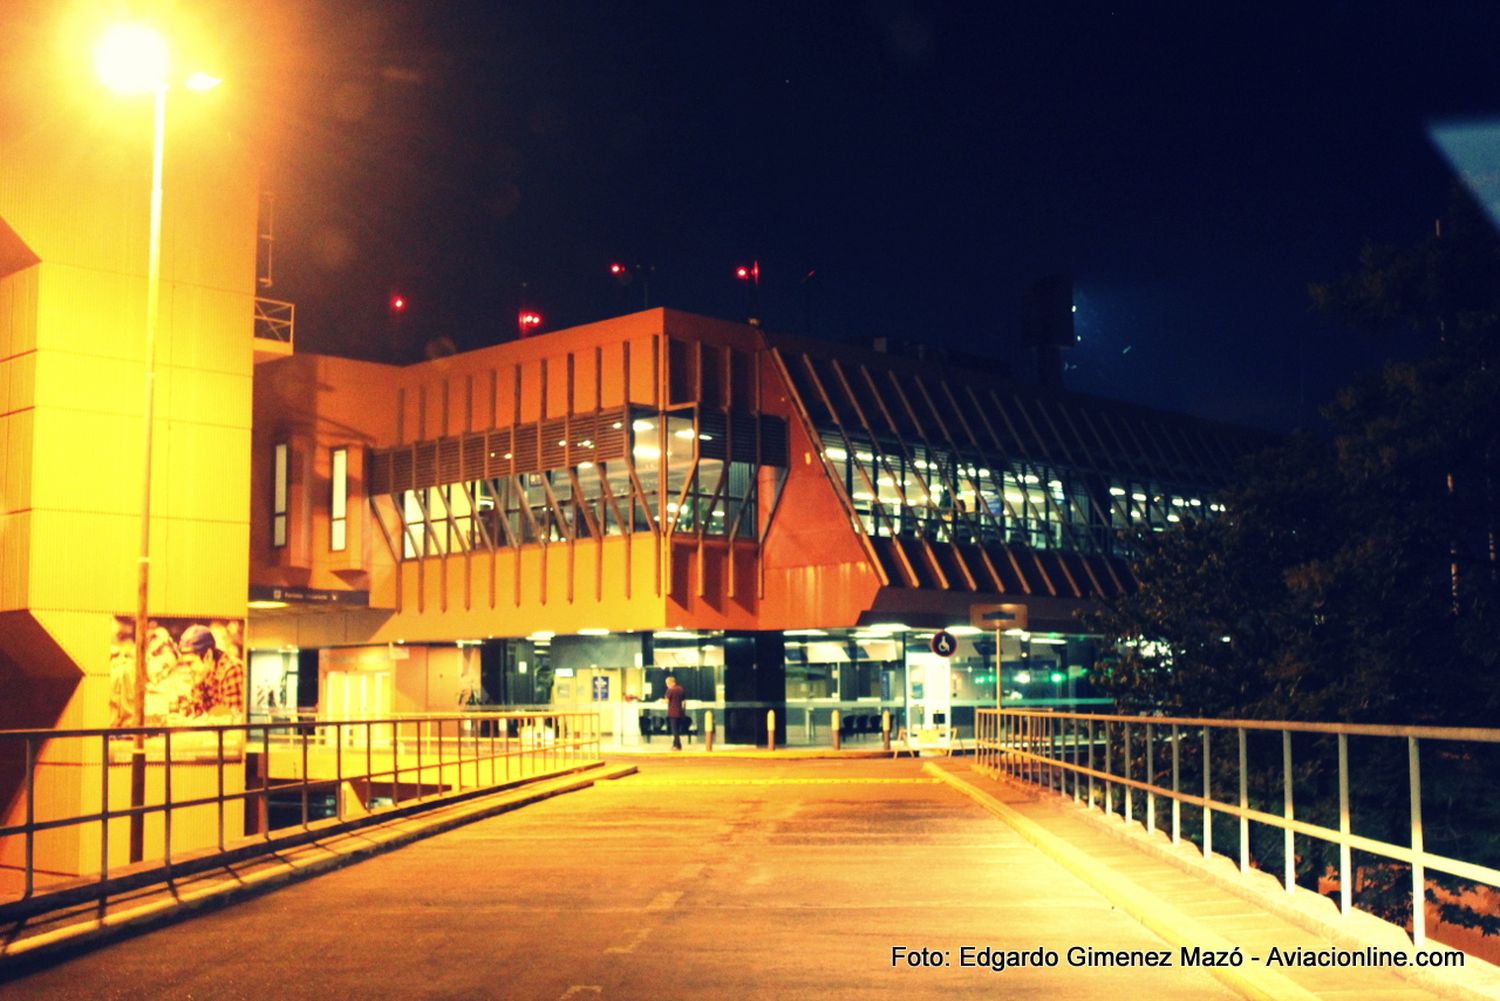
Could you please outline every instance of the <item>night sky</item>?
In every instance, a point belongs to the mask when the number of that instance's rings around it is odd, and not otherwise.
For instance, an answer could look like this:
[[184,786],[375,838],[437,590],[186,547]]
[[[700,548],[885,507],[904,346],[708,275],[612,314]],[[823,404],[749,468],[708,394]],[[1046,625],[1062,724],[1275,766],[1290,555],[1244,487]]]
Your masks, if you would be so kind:
[[[606,271],[611,261],[651,266],[650,303],[740,320],[748,305],[734,266],[760,261],[761,313],[767,328],[853,342],[886,335],[1023,360],[1019,347],[1022,290],[1057,270],[1075,275],[1079,346],[1068,354],[1070,388],[1280,430],[1310,421],[1334,388],[1393,349],[1311,313],[1306,285],[1351,270],[1363,241],[1408,242],[1426,235],[1457,177],[1429,136],[1435,124],[1500,114],[1500,5],[1489,3],[929,3],[910,0],[834,3],[337,3],[295,4],[270,178],[278,197],[276,283],[269,295],[298,303],[298,350],[412,361],[439,335],[467,350],[514,337],[520,306],[538,309],[551,330],[640,308],[642,286],[619,287]],[[411,303],[397,323],[386,303],[399,290]]]

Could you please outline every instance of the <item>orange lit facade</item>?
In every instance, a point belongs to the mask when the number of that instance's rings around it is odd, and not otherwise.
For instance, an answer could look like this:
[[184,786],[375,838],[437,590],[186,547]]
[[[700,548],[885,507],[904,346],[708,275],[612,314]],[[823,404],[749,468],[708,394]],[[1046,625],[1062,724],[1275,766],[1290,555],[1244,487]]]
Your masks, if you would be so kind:
[[[998,374],[769,334],[753,327],[660,309],[403,367],[301,354],[256,369],[250,549],[252,685],[270,705],[304,702],[349,712],[431,709],[466,703],[595,707],[620,740],[636,740],[669,672],[684,680],[697,711],[716,709],[722,735],[735,742],[763,739],[767,708],[791,742],[825,739],[833,708],[865,724],[886,709],[899,720],[932,690],[914,682],[935,630],[948,629],[960,646],[946,665],[944,715],[957,724],[998,693],[1035,703],[1079,698],[1094,653],[1075,616],[1088,604],[1132,586],[1119,531],[1213,516],[1213,493],[1238,455],[1261,440],[1248,433],[1086,397],[1022,387]],[[984,611],[1022,608],[1008,632],[985,625]]]

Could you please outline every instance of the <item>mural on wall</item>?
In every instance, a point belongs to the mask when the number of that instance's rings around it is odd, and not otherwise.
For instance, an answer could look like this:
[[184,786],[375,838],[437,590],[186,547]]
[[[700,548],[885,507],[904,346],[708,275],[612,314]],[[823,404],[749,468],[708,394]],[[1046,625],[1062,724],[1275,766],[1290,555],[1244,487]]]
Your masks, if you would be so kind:
[[[245,667],[243,653],[243,619],[154,618],[149,620],[146,656],[145,724],[149,726],[203,723],[220,724],[245,722]],[[110,657],[112,727],[134,726],[135,712],[135,618],[117,615]]]

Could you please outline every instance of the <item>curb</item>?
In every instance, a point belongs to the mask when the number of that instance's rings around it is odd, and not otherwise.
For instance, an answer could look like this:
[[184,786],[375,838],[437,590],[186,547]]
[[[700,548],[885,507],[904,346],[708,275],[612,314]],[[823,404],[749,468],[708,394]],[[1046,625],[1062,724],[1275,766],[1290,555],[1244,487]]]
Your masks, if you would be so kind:
[[[1018,834],[1108,899],[1111,903],[1174,947],[1235,948],[1229,941],[1176,908],[1145,891],[1139,885],[1116,874],[1022,814],[992,798],[963,779],[929,763],[922,769],[971,799],[1015,830]],[[1276,972],[1260,968],[1206,967],[1205,971],[1233,990],[1254,1001],[1316,1001],[1317,995]]]
[[229,876],[200,889],[72,924],[15,942],[0,942],[0,984],[41,966],[106,943],[133,936],[297,882],[319,876],[436,835],[563,794],[589,788],[598,782],[618,779],[638,772],[634,765],[601,765],[579,778],[522,793],[509,790],[497,794],[508,798],[500,802],[470,804],[471,808],[460,813],[423,822],[421,817],[394,818],[394,823],[412,825],[402,829],[369,827],[354,835],[356,844],[334,847],[316,841],[299,847],[321,848],[333,853],[305,860],[289,859],[276,852],[263,858],[276,860],[272,867],[242,876]]

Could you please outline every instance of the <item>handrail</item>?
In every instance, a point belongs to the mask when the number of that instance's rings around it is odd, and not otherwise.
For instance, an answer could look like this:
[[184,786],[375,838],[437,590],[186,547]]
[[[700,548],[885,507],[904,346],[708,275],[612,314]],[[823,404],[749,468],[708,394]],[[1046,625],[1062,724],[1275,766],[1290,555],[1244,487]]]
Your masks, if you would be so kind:
[[[193,852],[196,866],[224,854],[243,855],[247,842],[260,842],[266,851],[285,840],[270,826],[272,800],[296,799],[301,821],[276,826],[279,833],[294,826],[304,833],[320,828],[310,809],[314,798],[332,794],[333,822],[346,821],[346,789],[364,788],[357,816],[369,816],[422,803],[440,804],[509,784],[556,774],[601,761],[599,716],[589,712],[432,713],[330,720],[292,711],[285,718],[252,722],[140,727],[0,730],[0,758],[23,763],[24,820],[0,826],[0,853],[20,839],[23,903],[37,893],[38,843],[44,835],[73,828],[98,840],[99,862],[80,875],[89,890],[81,899],[105,895],[120,887],[122,874],[136,880],[142,868],[179,873],[183,851]],[[92,782],[85,776],[62,800],[84,799],[86,805],[57,813],[42,808],[57,800],[40,796],[38,777],[52,767],[97,771],[97,808],[86,793]],[[144,737],[150,793],[143,802],[111,803],[111,775],[126,775],[137,734]],[[159,839],[128,867],[111,853],[111,827],[126,823],[143,828],[150,816],[160,817]],[[257,810],[254,833],[243,838],[231,829],[227,807],[237,804],[246,811]],[[199,811],[197,840],[174,837],[173,821],[189,810]],[[18,902],[0,899],[0,911],[12,911]],[[81,856],[73,855],[73,872],[83,865]],[[213,807],[213,819],[200,814]],[[173,795],[174,773],[180,793]]]
[[287,302],[257,296],[254,301],[253,330],[254,337],[289,344],[293,343],[294,331],[295,303]]
[[[1205,726],[1253,730],[1285,731],[1356,736],[1413,737],[1420,739],[1437,739],[1500,743],[1500,728],[1448,727],[1270,720],[1215,719],[1211,718],[1056,712],[1046,712],[1049,717],[1100,721],[1161,724],[1175,724],[1181,726]],[[993,713],[998,710],[988,709],[982,711]],[[1002,710],[1007,713],[1025,710]]]
[[[1419,949],[1426,944],[1426,875],[1429,870],[1500,888],[1500,869],[1426,850],[1423,840],[1422,742],[1500,744],[1500,729],[1247,720],[1037,711],[1021,709],[982,709],[975,711],[976,751],[981,769],[1051,789],[1082,804],[1133,822],[1136,800],[1145,801],[1144,829],[1158,831],[1158,799],[1170,801],[1170,838],[1175,845],[1183,840],[1182,806],[1201,809],[1200,845],[1204,858],[1212,857],[1215,812],[1239,820],[1239,868],[1243,874],[1252,867],[1249,835],[1251,822],[1282,830],[1282,884],[1289,894],[1295,889],[1296,835],[1316,839],[1338,847],[1339,912],[1350,914],[1356,874],[1351,853],[1356,850],[1411,867],[1412,940]],[[1408,845],[1399,844],[1353,831],[1350,788],[1349,737],[1386,738],[1405,742]],[[1295,732],[1336,738],[1338,804],[1314,804],[1339,818],[1337,829],[1307,820],[1309,808],[1304,802],[1300,818],[1294,793],[1297,783],[1292,737]],[[1281,813],[1250,805],[1247,736],[1250,732],[1280,732]],[[1215,733],[1234,733],[1235,766],[1225,769],[1220,739],[1219,781],[1226,772],[1238,778],[1235,801],[1215,797],[1214,738]],[[1188,764],[1202,756],[1196,771],[1202,789],[1190,791],[1183,783],[1184,744],[1190,740]]]

